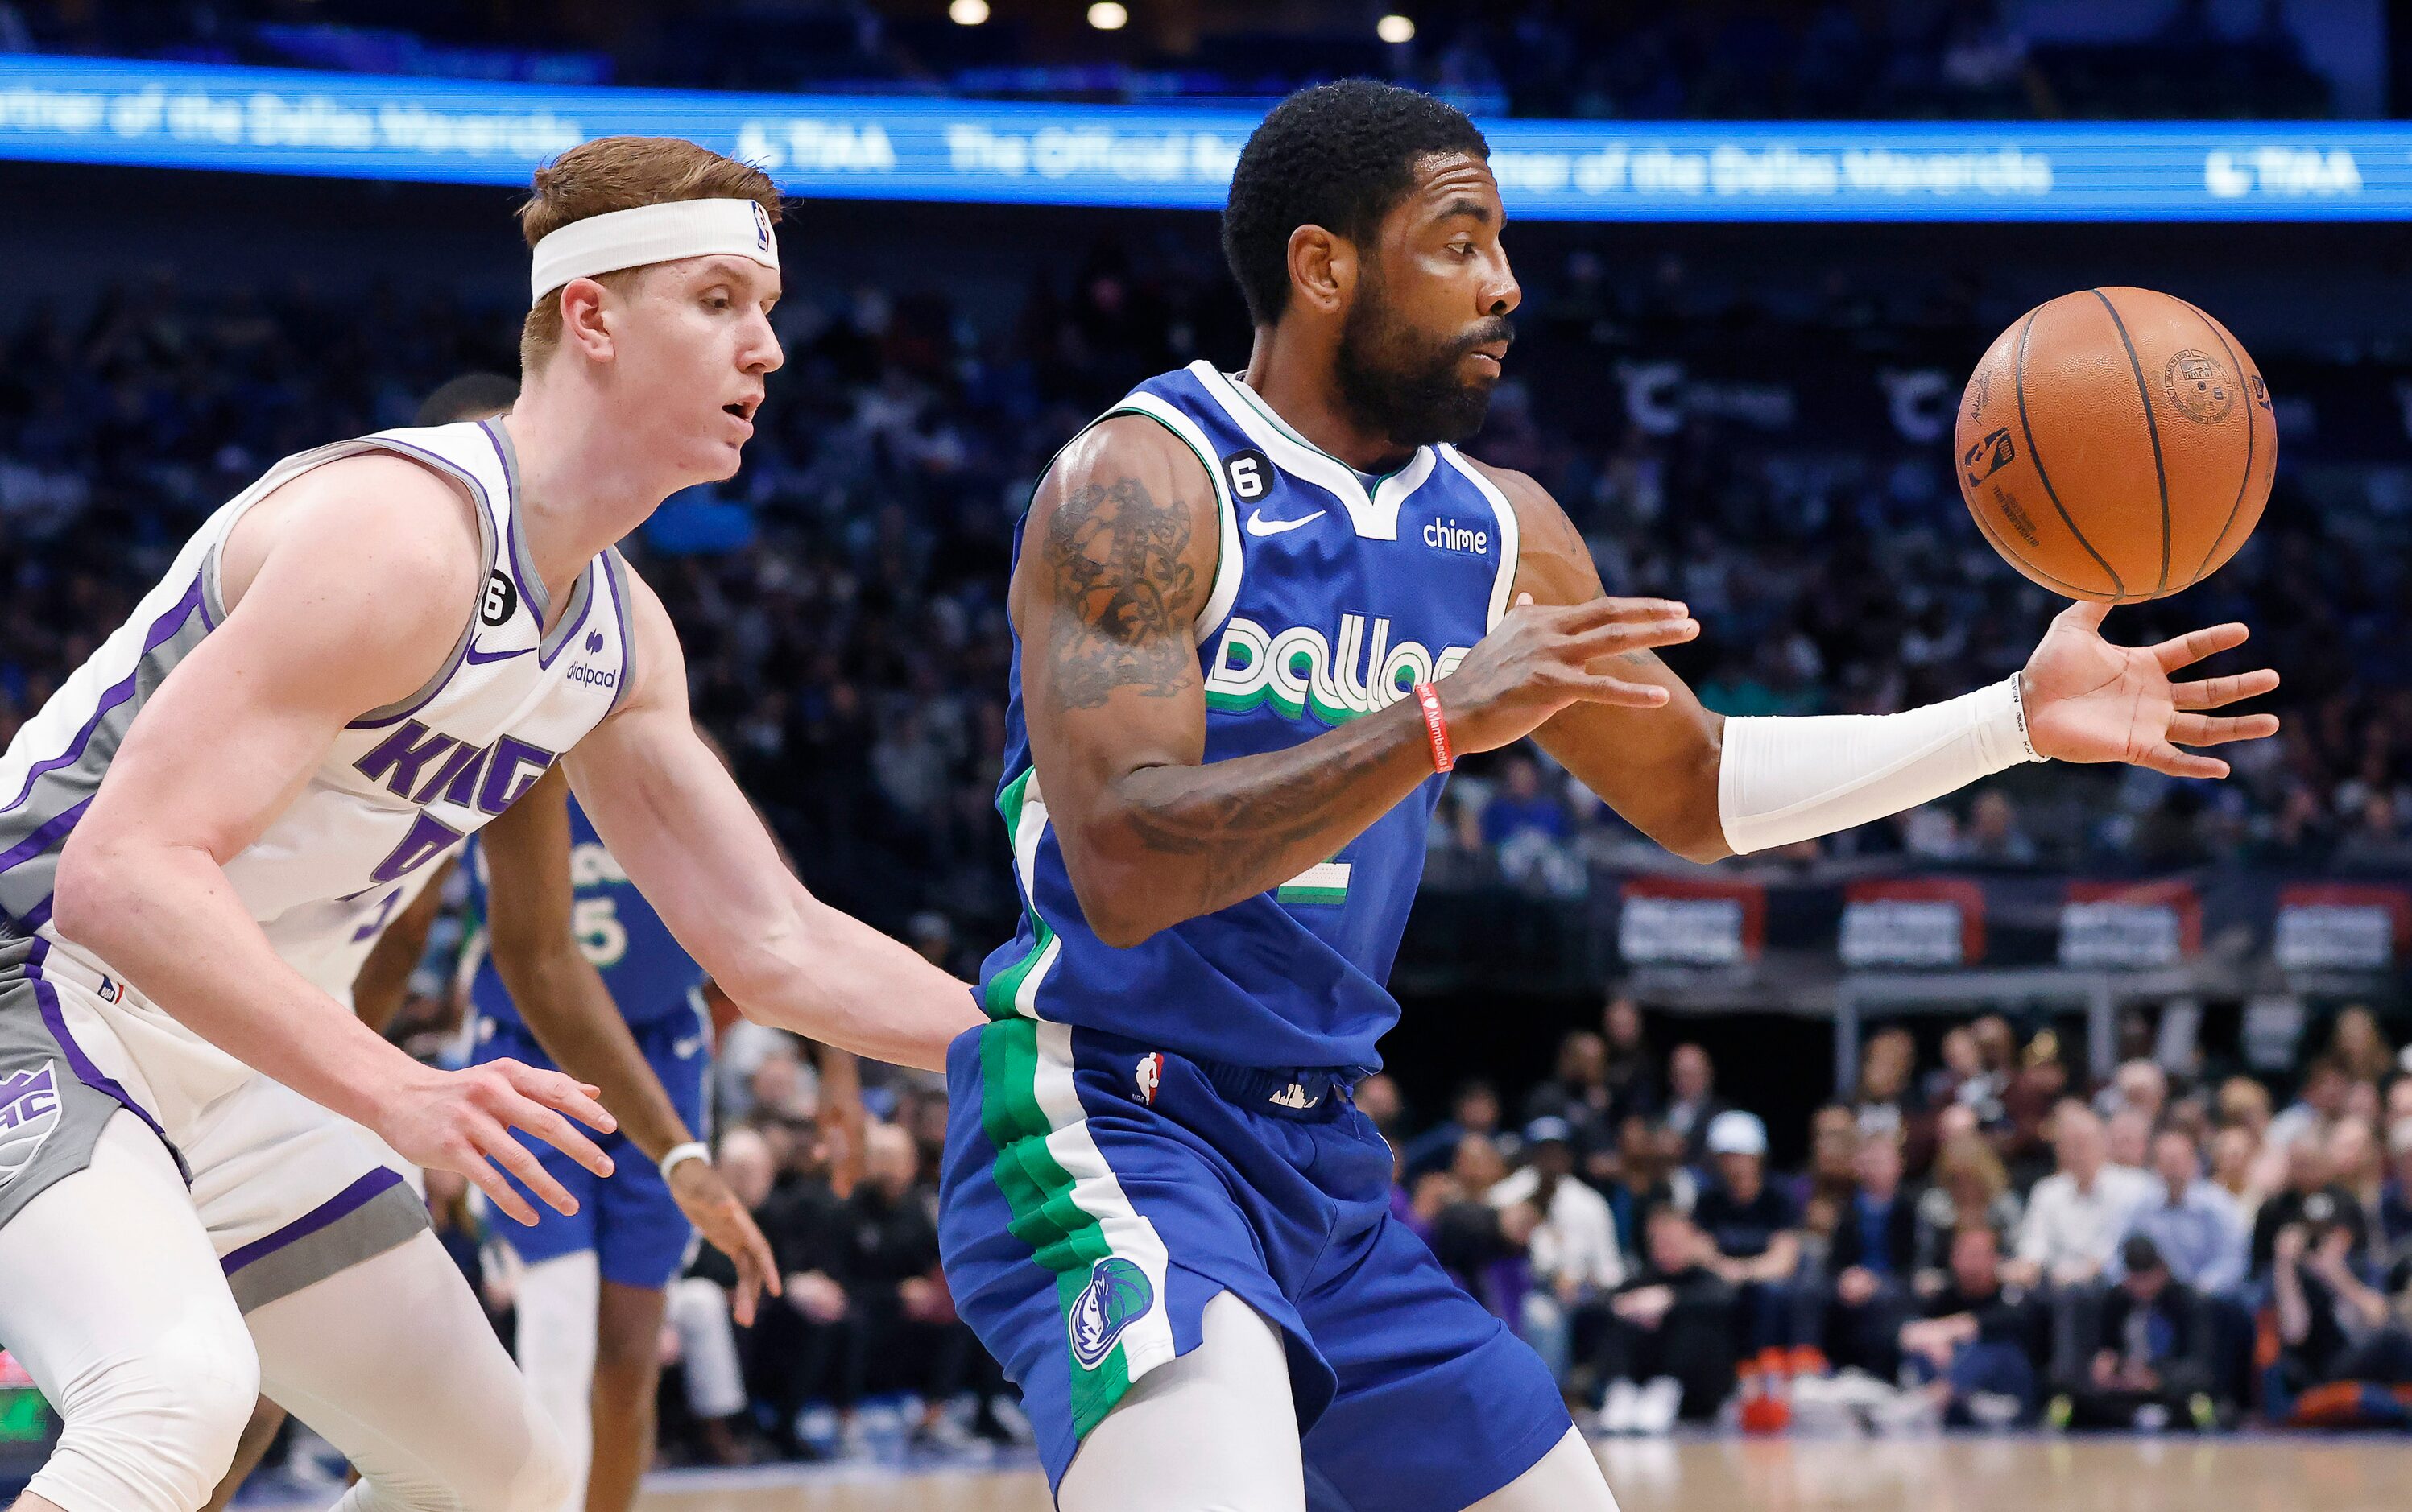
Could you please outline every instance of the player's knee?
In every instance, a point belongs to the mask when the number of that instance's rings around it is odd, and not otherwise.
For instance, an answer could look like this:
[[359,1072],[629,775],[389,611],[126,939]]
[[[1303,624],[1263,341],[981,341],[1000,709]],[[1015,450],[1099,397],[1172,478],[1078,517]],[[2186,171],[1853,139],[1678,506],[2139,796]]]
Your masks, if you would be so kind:
[[493,1503],[493,1512],[557,1512],[576,1494],[581,1469],[564,1436],[541,1413],[533,1415],[526,1458],[519,1475],[514,1477],[507,1500]]
[[259,1381],[257,1358],[249,1336],[237,1322],[230,1329],[189,1324],[163,1334],[140,1353],[110,1361],[71,1385],[64,1407],[65,1428],[51,1465],[68,1482],[105,1488],[106,1505],[130,1512],[185,1512],[206,1502],[228,1469],[257,1402]]

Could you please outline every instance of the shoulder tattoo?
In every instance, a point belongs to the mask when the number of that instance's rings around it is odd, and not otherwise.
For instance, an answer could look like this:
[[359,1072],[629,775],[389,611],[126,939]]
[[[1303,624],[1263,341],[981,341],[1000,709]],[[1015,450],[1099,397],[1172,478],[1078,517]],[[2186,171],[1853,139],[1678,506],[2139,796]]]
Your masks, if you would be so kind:
[[1040,565],[1049,592],[1060,609],[1050,651],[1055,686],[1067,707],[1100,708],[1116,689],[1131,687],[1149,697],[1170,697],[1184,689],[1196,675],[1196,656],[1184,629],[1197,588],[1197,574],[1186,560],[1193,532],[1190,507],[1184,501],[1157,502],[1140,479],[1125,476],[1107,484],[1083,484],[1066,496],[1048,520]]

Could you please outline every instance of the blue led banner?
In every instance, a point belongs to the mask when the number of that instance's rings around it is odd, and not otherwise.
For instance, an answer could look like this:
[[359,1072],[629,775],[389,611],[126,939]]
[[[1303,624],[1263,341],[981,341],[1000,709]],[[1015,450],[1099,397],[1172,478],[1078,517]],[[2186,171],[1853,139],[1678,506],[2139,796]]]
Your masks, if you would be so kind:
[[[0,57],[0,158],[467,183],[524,183],[537,165],[583,139],[621,133],[673,134],[764,164],[791,193],[828,198],[1217,208],[1254,117],[1248,111],[574,87],[13,55]],[[2387,123],[2054,124],[1806,124],[1514,121],[1484,122],[1511,215],[1566,220],[2412,219],[2412,129]]]

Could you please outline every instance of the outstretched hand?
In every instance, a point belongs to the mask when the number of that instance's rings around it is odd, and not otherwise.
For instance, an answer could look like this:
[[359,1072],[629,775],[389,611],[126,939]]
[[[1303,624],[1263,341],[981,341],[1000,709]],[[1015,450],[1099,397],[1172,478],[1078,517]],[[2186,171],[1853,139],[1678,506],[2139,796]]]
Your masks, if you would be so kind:
[[2230,774],[2227,761],[2180,749],[2267,738],[2280,728],[2276,716],[2265,713],[2216,717],[2204,712],[2270,692],[2280,683],[2277,672],[2265,668],[2173,684],[2170,674],[2246,641],[2247,626],[2233,623],[2199,629],[2150,647],[2122,647],[2108,642],[2099,632],[2110,605],[2081,600],[2056,616],[2021,674],[2030,739],[2039,756],[2075,762],[2126,762],[2184,778],[2219,778]]
[[773,1295],[782,1293],[782,1283],[772,1251],[753,1217],[721,1174],[704,1160],[684,1160],[673,1168],[669,1185],[672,1196],[684,1215],[713,1245],[732,1260],[740,1282],[732,1303],[736,1323],[749,1327],[754,1320],[758,1298],[765,1289]]

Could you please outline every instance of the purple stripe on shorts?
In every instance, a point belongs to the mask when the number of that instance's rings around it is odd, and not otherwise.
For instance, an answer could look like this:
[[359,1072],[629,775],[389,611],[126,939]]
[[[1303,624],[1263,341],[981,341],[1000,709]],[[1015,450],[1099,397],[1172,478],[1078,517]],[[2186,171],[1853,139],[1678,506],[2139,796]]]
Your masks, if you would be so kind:
[[299,1240],[322,1229],[356,1211],[385,1191],[404,1183],[404,1178],[392,1168],[381,1167],[360,1177],[332,1198],[271,1234],[227,1255],[222,1261],[222,1270],[228,1276]]
[[30,940],[31,949],[23,968],[33,986],[44,1022],[81,1082],[111,1097],[147,1124],[169,1150],[188,1187],[193,1178],[183,1155],[156,1119],[118,1082],[101,1071],[71,1035],[54,988],[43,976],[39,967],[49,953],[49,942],[37,936]]
[[23,841],[0,855],[0,872],[6,872],[42,853],[54,842],[73,829],[92,800],[88,797],[54,816],[35,830]]
[[103,693],[94,712],[64,754],[35,765],[29,771],[19,793],[1,812],[12,811],[24,802],[37,780],[50,771],[72,765],[81,757],[93,733],[110,712],[132,697],[139,679],[140,662],[179,632],[195,609],[203,609],[201,580],[198,577],[180,601],[153,623],[135,669]]

